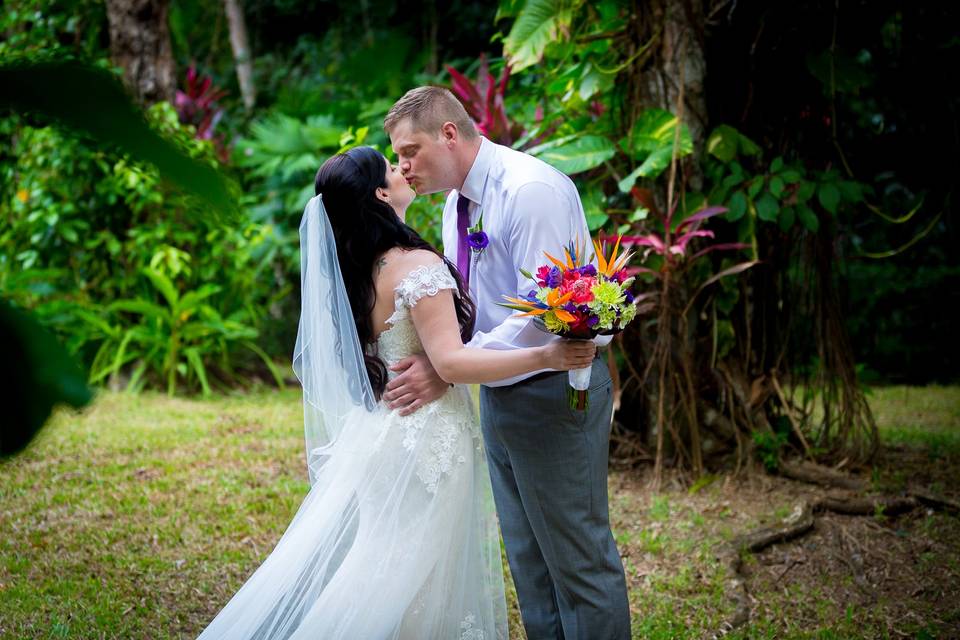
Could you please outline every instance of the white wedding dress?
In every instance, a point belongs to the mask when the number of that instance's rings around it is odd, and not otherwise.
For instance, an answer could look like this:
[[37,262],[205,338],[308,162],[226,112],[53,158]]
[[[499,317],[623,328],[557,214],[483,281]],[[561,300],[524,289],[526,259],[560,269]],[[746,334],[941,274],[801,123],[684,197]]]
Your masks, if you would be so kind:
[[[491,490],[478,424],[466,387],[458,386],[406,418],[378,403],[372,412],[358,405],[347,413],[339,437],[328,446],[314,449],[309,458],[313,486],[275,549],[201,635],[200,639],[440,640],[493,640],[507,637],[501,558]],[[377,342],[378,354],[388,366],[423,349],[408,311],[423,297],[457,285],[443,262],[419,267],[404,278],[396,289],[395,311]]]

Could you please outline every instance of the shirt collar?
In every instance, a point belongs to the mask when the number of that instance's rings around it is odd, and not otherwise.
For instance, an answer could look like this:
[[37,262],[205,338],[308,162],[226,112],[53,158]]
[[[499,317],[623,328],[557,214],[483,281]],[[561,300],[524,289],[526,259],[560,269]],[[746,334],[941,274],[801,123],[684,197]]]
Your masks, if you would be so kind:
[[460,193],[473,202],[479,204],[481,203],[484,188],[494,154],[494,145],[484,137],[480,136],[480,147],[476,157],[465,179],[462,187]]

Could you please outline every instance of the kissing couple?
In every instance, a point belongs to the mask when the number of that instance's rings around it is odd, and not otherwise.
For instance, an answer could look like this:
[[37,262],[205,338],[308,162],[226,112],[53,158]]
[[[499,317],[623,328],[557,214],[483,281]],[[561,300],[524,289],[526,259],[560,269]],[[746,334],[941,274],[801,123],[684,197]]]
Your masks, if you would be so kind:
[[[627,640],[630,636],[630,617],[623,567],[608,521],[607,465],[612,408],[611,377],[599,350],[611,339],[567,340],[550,335],[497,303],[505,295],[525,295],[531,283],[519,272],[540,263],[544,252],[590,236],[578,191],[568,177],[542,161],[482,137],[460,103],[446,88],[418,87],[397,100],[383,122],[398,161],[395,165],[371,147],[357,147],[329,158],[319,169],[301,224],[301,313],[293,366],[303,386],[309,493],[273,551],[201,634],[199,639],[492,640],[508,637],[498,522],[519,602],[523,625],[529,640]],[[414,195],[448,191],[442,222],[443,253],[404,223]],[[592,366],[589,405],[582,410],[569,406],[566,371]],[[479,420],[466,385],[481,384]]]

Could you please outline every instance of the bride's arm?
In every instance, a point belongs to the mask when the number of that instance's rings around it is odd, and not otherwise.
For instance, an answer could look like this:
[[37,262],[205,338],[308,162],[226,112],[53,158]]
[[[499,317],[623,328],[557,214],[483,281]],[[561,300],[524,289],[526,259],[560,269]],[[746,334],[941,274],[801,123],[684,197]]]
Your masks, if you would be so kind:
[[422,297],[411,310],[411,318],[427,356],[439,376],[448,383],[484,383],[503,379],[542,369],[568,370],[587,366],[591,363],[595,353],[595,346],[591,341],[568,340],[552,341],[545,346],[511,350],[467,349],[462,343],[454,306],[453,295],[451,289],[443,289],[435,295]]

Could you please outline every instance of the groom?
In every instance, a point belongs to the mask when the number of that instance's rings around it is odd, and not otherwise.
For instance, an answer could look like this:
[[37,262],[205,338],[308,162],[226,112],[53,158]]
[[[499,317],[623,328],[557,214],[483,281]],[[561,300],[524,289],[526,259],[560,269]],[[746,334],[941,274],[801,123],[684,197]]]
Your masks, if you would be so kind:
[[[529,639],[624,640],[630,637],[629,610],[622,563],[608,524],[607,465],[612,404],[610,376],[602,358],[593,364],[587,411],[569,408],[567,373],[545,370],[481,386],[481,421],[497,512],[526,630]],[[496,305],[504,295],[524,295],[535,285],[518,271],[522,268],[532,272],[546,261],[543,251],[558,252],[572,240],[589,238],[580,198],[571,179],[541,161],[481,137],[461,104],[446,88],[420,87],[407,92],[391,109],[383,122],[404,175],[419,194],[450,190],[443,213],[442,234],[445,254],[461,271],[477,310],[475,331],[470,348],[509,349],[540,345],[557,338],[540,331],[528,318],[513,318],[513,311]],[[393,367],[402,373],[389,384],[383,397],[392,408],[408,413],[439,397],[448,387],[433,370],[425,356],[413,356]],[[488,243],[482,248],[467,242],[468,229],[485,232]]]

